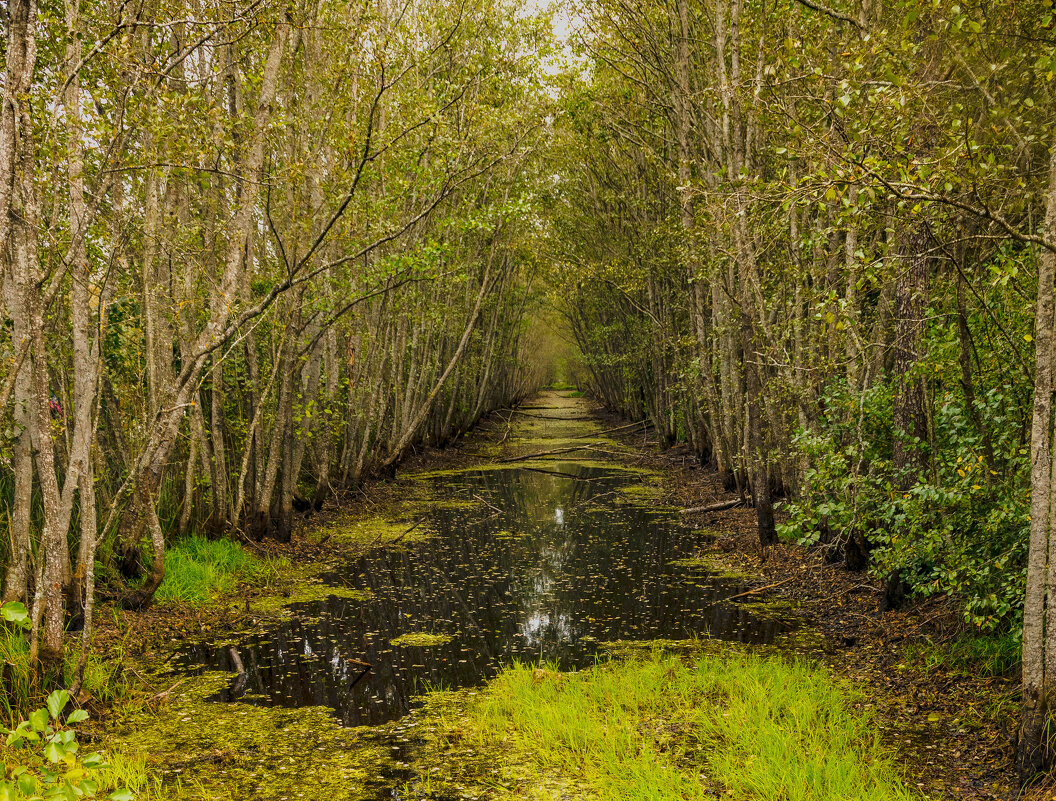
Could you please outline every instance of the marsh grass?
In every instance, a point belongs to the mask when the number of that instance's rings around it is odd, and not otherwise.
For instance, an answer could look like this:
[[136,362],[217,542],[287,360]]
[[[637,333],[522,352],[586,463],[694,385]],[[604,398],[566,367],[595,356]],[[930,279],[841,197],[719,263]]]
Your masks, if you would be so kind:
[[165,578],[157,592],[156,599],[158,603],[206,604],[235,589],[239,583],[266,585],[275,579],[287,562],[283,559],[260,559],[247,552],[239,543],[226,539],[210,539],[195,535],[179,542],[167,551],[165,557]]
[[866,716],[850,711],[856,696],[823,671],[802,663],[744,655],[704,655],[688,661],[655,653],[641,660],[612,663],[568,675],[522,665],[505,670],[469,710],[484,742],[514,749],[543,771],[559,771],[608,799],[664,800],[713,798],[717,789],[737,798],[776,801],[899,801],[916,797],[902,785]]

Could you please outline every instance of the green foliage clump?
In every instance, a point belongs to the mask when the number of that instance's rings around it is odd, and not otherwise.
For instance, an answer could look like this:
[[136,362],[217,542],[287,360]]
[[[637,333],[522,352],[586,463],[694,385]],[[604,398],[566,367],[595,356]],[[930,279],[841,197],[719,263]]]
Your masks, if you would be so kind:
[[[88,719],[88,713],[82,709],[73,710],[63,721],[62,714],[71,699],[65,690],[58,690],[49,694],[45,707],[36,710],[7,734],[5,748],[18,753],[14,760],[5,759],[5,773],[0,782],[0,801],[59,799],[70,801],[83,798],[96,798],[107,786],[107,765],[101,753],[81,754],[73,725]],[[115,788],[108,797],[114,801],[132,801],[134,794],[126,787]]]
[[259,559],[248,553],[239,543],[226,539],[209,539],[196,535],[183,540],[168,550],[165,556],[165,577],[155,596],[159,603],[205,604],[234,589],[239,582],[261,583],[277,571],[279,563],[274,560]]
[[1029,464],[1009,388],[996,387],[975,401],[977,414],[988,423],[989,441],[985,443],[971,420],[963,395],[948,391],[935,407],[932,442],[910,442],[923,455],[927,470],[904,481],[897,476],[891,461],[894,435],[891,428],[893,389],[890,383],[877,383],[856,399],[840,384],[830,387],[825,402],[827,413],[797,437],[796,444],[807,465],[799,495],[790,506],[790,519],[779,529],[782,536],[808,544],[824,543],[828,534],[841,543],[859,534],[870,546],[871,570],[882,579],[896,572],[919,595],[951,594],[962,600],[966,621],[989,632],[1013,627],[1020,612],[1029,529]]
[[555,771],[568,775],[606,799],[702,799],[715,797],[717,783],[732,798],[781,798],[791,801],[852,801],[881,798],[893,801],[913,798],[887,760],[867,717],[850,712],[848,691],[824,672],[804,664],[750,656],[703,655],[691,663],[655,653],[648,659],[614,663],[567,675],[519,664],[503,672],[468,712],[488,742],[501,742],[525,755],[547,775]]

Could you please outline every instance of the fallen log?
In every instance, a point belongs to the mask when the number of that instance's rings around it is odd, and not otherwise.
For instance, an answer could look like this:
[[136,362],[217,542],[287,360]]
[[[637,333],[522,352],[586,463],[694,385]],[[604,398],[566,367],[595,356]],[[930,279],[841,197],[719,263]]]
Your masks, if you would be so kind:
[[646,419],[638,422],[607,429],[599,432],[578,435],[570,439],[596,438],[608,434],[640,426],[648,427],[652,425]]
[[724,599],[725,602],[727,602],[751,595],[760,593],[786,584],[792,581],[796,577],[790,577],[790,578],[768,585],[749,590]]
[[712,512],[725,510],[735,508],[743,505],[747,505],[747,501],[737,498],[736,499],[724,501],[705,506],[698,507],[686,508],[680,510],[680,514],[690,514]]
[[558,455],[575,451],[591,449],[590,446],[584,445],[548,450],[519,456],[509,457],[497,460],[500,463],[510,463],[520,461],[525,461],[546,456]]
[[590,416],[567,417],[552,415],[533,414],[517,409],[511,410],[514,414],[537,419],[541,419],[561,421],[586,421],[596,419]]

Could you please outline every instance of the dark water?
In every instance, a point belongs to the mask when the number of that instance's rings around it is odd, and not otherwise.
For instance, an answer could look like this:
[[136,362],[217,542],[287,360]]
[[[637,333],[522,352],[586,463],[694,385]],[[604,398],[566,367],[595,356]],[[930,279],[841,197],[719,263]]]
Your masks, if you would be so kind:
[[[429,688],[449,688],[479,684],[512,660],[555,662],[563,669],[590,665],[599,656],[599,641],[702,637],[765,643],[788,625],[723,600],[746,589],[739,582],[669,563],[696,555],[701,541],[671,513],[653,511],[614,492],[639,480],[635,474],[584,467],[571,461],[548,468],[568,476],[523,469],[478,471],[438,480],[441,497],[482,498],[495,509],[435,510],[428,519],[437,536],[413,545],[376,550],[324,578],[329,584],[371,591],[369,601],[332,596],[324,601],[291,605],[294,618],[273,624],[233,645],[194,644],[178,655],[178,669],[190,672],[212,667],[237,672],[236,654],[244,669],[223,694],[223,699],[287,707],[330,706],[345,725],[375,725],[407,713],[416,695]],[[392,646],[389,640],[416,631],[450,635],[453,639],[439,646]],[[363,677],[358,661],[372,665]]]

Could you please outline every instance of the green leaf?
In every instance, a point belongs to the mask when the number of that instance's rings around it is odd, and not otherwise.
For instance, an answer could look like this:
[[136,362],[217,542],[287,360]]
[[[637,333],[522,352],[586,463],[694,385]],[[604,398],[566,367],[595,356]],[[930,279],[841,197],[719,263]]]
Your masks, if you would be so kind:
[[111,801],[134,801],[135,797],[133,793],[125,787],[116,791],[110,795]]
[[70,724],[78,723],[88,719],[89,715],[86,710],[78,709],[72,712],[67,719],[67,723]]
[[37,710],[30,714],[29,719],[29,723],[35,731],[42,732],[46,730],[48,725],[48,710],[43,708]]
[[17,602],[9,602],[4,604],[0,608],[0,615],[6,621],[19,626],[25,629],[31,627],[31,623],[28,611],[24,604]]
[[62,711],[69,702],[69,693],[65,690],[58,690],[51,693],[48,697],[47,702],[47,706],[52,718],[57,719]]
[[102,753],[88,753],[82,759],[82,764],[88,768],[100,768],[105,764]]
[[62,761],[65,754],[65,749],[57,743],[51,742],[46,745],[44,749],[44,755],[53,764]]
[[37,786],[37,782],[35,777],[29,774],[24,774],[17,779],[17,787],[20,792],[27,796],[32,795],[36,792]]

